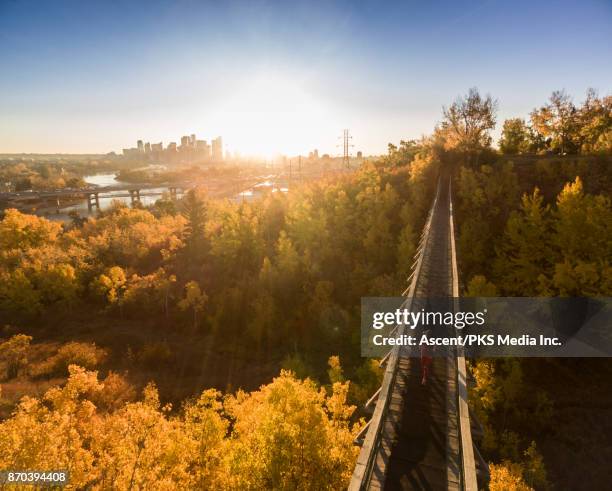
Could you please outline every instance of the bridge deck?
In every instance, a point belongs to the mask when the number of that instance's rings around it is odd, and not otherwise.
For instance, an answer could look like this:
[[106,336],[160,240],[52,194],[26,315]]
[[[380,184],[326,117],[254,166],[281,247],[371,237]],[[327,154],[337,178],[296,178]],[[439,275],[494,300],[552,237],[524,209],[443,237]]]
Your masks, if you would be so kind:
[[[433,358],[429,379],[425,386],[421,385],[421,370],[418,355],[405,353],[400,354],[398,373],[394,383],[392,394],[370,483],[370,489],[435,490],[460,489],[460,451],[457,409],[456,365],[453,353],[449,351],[448,356],[437,356]],[[417,308],[424,307],[425,298],[440,298],[443,303],[451,301],[443,298],[452,296],[452,281],[449,227],[449,203],[447,193],[441,193],[433,216],[430,237],[424,252],[422,269],[416,285],[415,299]],[[442,182],[441,189],[447,189],[448,183]]]

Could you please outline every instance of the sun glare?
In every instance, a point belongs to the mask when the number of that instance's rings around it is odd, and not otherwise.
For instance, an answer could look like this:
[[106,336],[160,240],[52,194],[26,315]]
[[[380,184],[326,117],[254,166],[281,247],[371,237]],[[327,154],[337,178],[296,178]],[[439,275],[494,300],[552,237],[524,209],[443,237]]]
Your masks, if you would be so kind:
[[232,143],[230,150],[237,151],[244,155],[254,155],[269,158],[279,154],[292,155],[306,152],[315,147],[317,142],[333,139],[336,129],[325,104],[306,91],[300,84],[293,80],[275,75],[267,74],[251,78],[235,91],[221,107],[217,119],[227,141]]

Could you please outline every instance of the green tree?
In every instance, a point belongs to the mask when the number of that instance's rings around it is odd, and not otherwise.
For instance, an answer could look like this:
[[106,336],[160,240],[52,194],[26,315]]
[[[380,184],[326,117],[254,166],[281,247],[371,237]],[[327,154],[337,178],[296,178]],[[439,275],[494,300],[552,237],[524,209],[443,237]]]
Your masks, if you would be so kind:
[[193,261],[198,263],[205,258],[209,247],[206,234],[206,225],[208,217],[208,206],[202,195],[194,189],[188,191],[181,203],[182,208],[181,212],[186,221],[186,225],[184,231],[184,239],[185,248],[184,253],[185,257],[184,260],[189,262]]
[[521,154],[529,152],[531,147],[531,137],[529,129],[522,118],[515,118],[513,119],[504,120],[501,139],[500,137],[499,145],[501,152],[505,154]]
[[40,291],[36,290],[30,279],[28,274],[21,268],[17,268],[12,271],[4,271],[0,268],[0,311],[7,313],[11,313],[16,316],[32,315],[40,312],[42,307]]
[[480,275],[475,275],[469,282],[467,288],[466,296],[471,297],[494,297],[498,295],[497,289],[495,285],[487,280],[486,276]]
[[72,265],[60,263],[61,264],[52,264],[44,266],[40,265],[32,275],[35,278],[37,290],[40,292],[43,303],[48,305],[53,304],[57,304],[63,306],[71,306],[77,299],[81,286],[77,276],[75,268]]
[[513,212],[507,222],[504,237],[499,250],[500,254],[495,263],[497,274],[501,277],[504,291],[512,295],[521,296],[537,296],[541,277],[549,273],[553,259],[551,244],[552,234],[552,227],[550,215],[550,207],[543,204],[543,199],[537,187],[532,195],[524,195],[522,199],[522,205],[519,212]]

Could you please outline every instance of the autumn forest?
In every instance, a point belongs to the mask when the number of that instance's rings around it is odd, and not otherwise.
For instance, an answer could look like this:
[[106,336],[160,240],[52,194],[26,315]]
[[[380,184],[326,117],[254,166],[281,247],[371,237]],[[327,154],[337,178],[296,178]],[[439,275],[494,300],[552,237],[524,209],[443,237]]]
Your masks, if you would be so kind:
[[[377,360],[360,357],[360,298],[368,296],[398,296],[403,292],[441,170],[453,176],[461,296],[612,296],[612,98],[589,91],[579,103],[560,90],[525,117],[498,121],[496,100],[473,89],[445,108],[430,136],[389,145],[387,155],[365,160],[359,168],[292,185],[289,193],[275,193],[243,204],[214,198],[195,188],[176,201],[166,195],[150,206],[116,204],[92,218],[61,223],[6,208],[0,221],[0,469],[68,469],[73,489],[346,489],[359,451],[353,441],[366,422],[362,406],[377,389],[383,376]],[[491,471],[490,490],[603,489],[608,481],[612,428],[612,365],[607,359],[469,359],[471,376],[470,405],[484,427],[482,451]],[[498,142],[492,138],[496,125],[502,130]]]

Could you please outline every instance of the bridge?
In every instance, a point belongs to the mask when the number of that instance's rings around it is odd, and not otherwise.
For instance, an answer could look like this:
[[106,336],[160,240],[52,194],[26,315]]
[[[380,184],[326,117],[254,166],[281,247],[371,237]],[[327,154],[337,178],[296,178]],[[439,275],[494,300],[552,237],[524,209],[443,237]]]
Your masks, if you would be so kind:
[[[207,195],[212,198],[222,198],[237,194],[242,191],[251,189],[261,181],[262,177],[254,176],[246,176],[233,179],[220,179],[214,178],[204,182],[192,181],[153,183],[126,183],[108,186],[92,186],[84,188],[12,192],[0,192],[0,203],[5,207],[19,203],[26,203],[30,201],[45,200],[54,200],[59,211],[61,198],[79,198],[86,199],[90,213],[95,208],[100,209],[100,197],[123,198],[129,197],[132,204],[139,202],[142,196],[157,196],[161,194],[160,189],[167,189],[172,200],[177,199],[177,193],[200,187],[205,190]],[[277,175],[270,175],[265,177],[277,179]]]
[[[62,197],[66,198],[81,197],[87,199],[88,207],[90,211],[95,207],[100,209],[99,199],[100,195],[111,193],[113,198],[126,197],[130,197],[132,203],[140,201],[141,191],[152,190],[162,188],[167,188],[172,199],[176,199],[177,190],[184,190],[194,186],[189,183],[160,183],[156,184],[146,183],[131,183],[111,186],[92,186],[84,188],[13,192],[6,192],[0,193],[0,202],[4,201],[10,203],[24,202],[35,200],[50,200],[55,199],[59,208],[59,201]],[[148,195],[159,194],[160,193],[142,193],[142,196]],[[127,192],[123,194],[116,194],[123,191]]]
[[[459,490],[476,491],[486,486],[488,469],[473,440],[482,436],[482,429],[469,412],[466,363],[462,348],[454,348],[433,357],[427,384],[422,386],[420,360],[404,348],[395,345],[381,360],[381,366],[385,369],[381,386],[365,405],[366,411],[373,411],[371,418],[356,440],[361,448],[349,487],[350,491],[373,490]],[[431,298],[446,303],[449,309],[458,310],[459,284],[455,242],[451,179],[443,174],[438,181],[436,193],[423,230],[416,255],[402,307],[409,310],[426,308]],[[404,333],[404,325],[394,327],[397,336]]]

